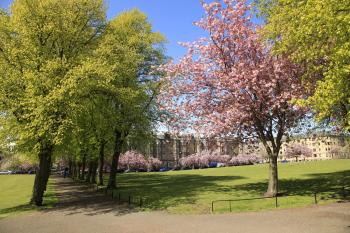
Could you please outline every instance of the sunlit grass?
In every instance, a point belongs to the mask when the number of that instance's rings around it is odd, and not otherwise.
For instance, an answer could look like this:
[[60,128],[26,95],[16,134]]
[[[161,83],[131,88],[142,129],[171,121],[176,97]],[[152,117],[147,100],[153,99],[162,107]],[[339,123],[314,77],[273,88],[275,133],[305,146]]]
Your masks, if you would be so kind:
[[51,207],[55,203],[57,202],[57,198],[55,197],[52,183],[49,181],[46,194],[44,200],[44,207],[36,207],[29,204],[32,192],[35,175],[0,175],[0,219],[6,217],[42,209]]
[[[193,170],[163,172],[153,173],[136,173],[118,174],[119,187],[114,193],[121,193],[123,199],[127,199],[130,194],[136,199],[141,196],[146,199],[145,210],[165,210],[171,213],[210,213],[212,200],[249,198],[261,197],[267,187],[268,165],[260,165]],[[314,193],[317,192],[318,204],[333,202],[343,199],[341,187],[345,187],[348,191],[350,188],[350,160],[332,160],[330,161],[319,161],[284,164],[279,164],[280,192],[286,195],[293,195],[286,197],[280,197],[278,200],[279,208],[291,208],[312,205],[314,204]],[[275,199],[263,199],[265,200],[244,201],[232,202],[231,209],[233,212],[266,210],[275,208]],[[229,211],[229,202],[215,204],[215,212],[224,212]]]

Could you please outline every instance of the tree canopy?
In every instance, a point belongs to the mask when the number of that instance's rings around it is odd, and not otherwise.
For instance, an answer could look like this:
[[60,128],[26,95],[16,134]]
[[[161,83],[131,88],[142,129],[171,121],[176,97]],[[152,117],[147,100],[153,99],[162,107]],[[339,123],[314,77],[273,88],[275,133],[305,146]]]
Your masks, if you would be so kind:
[[350,54],[350,39],[349,35],[350,21],[350,2],[346,0],[262,0],[257,2],[260,10],[260,14],[265,17],[266,25],[264,28],[264,33],[267,39],[272,43],[273,49],[276,54],[286,54],[294,61],[304,66],[306,71],[304,79],[309,81],[310,88],[315,88],[315,93],[302,103],[311,106],[318,116],[318,120],[322,120],[326,119],[346,129],[349,129],[349,102],[350,92],[348,79],[350,74],[349,64]]
[[[164,61],[163,48],[164,37],[160,34],[152,31],[152,27],[144,14],[137,10],[125,12],[110,21],[106,21],[106,8],[103,0],[69,0],[65,1],[53,0],[15,0],[12,4],[9,12],[0,11],[0,104],[2,131],[9,136],[3,137],[30,152],[38,155],[39,165],[33,191],[32,203],[42,205],[42,198],[49,175],[53,152],[67,153],[67,157],[72,164],[76,162],[83,165],[82,177],[86,166],[89,166],[89,170],[96,171],[97,157],[103,157],[106,144],[113,155],[111,163],[117,165],[126,136],[149,130],[156,111],[154,97],[158,92],[158,74],[153,72],[155,66]],[[115,186],[116,165],[113,169],[114,180],[111,186]]]
[[258,138],[265,147],[271,162],[271,171],[268,195],[277,195],[277,160],[283,135],[304,115],[305,109],[298,107],[293,100],[304,97],[306,93],[301,79],[298,78],[302,72],[299,66],[283,56],[275,56],[270,53],[269,47],[262,43],[257,32],[257,26],[252,22],[248,12],[251,8],[245,0],[228,0],[223,3],[216,1],[209,4],[203,3],[206,16],[194,24],[205,30],[209,36],[194,42],[184,44],[188,49],[188,54],[180,60],[178,64],[171,63],[163,67],[168,76],[164,86],[161,102],[174,118],[175,125],[179,127],[190,127],[204,134],[229,134],[246,138]]

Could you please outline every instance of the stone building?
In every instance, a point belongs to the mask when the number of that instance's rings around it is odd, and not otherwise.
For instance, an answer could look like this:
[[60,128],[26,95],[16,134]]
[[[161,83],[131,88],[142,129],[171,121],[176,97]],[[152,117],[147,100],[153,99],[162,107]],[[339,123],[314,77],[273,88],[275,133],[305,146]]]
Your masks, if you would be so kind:
[[[134,149],[139,151],[147,156],[151,156],[160,159],[164,164],[164,166],[174,167],[178,163],[180,158],[205,150],[218,151],[222,154],[234,156],[238,154],[255,154],[267,159],[267,157],[265,149],[261,143],[240,143],[235,137],[211,137],[213,138],[195,136],[190,134],[184,135],[173,135],[166,133],[156,135],[154,139],[150,140],[145,143],[136,145],[130,145],[127,149]],[[286,158],[285,154],[288,145],[295,143],[300,143],[312,150],[312,157],[306,158],[304,160],[320,160],[336,158],[350,158],[350,137],[327,134],[311,134],[313,135],[308,135],[290,138],[289,140],[284,140],[280,152],[279,161],[285,160],[289,160],[293,161],[293,159]],[[345,151],[349,149],[349,153]],[[302,155],[300,159],[304,159]]]
[[[324,134],[311,134],[308,135],[293,137],[288,140],[283,140],[279,155],[279,160],[288,160],[292,161],[296,159],[286,157],[286,152],[289,145],[296,144],[301,144],[309,148],[312,152],[312,157],[307,157],[301,156],[300,158],[303,160],[323,160],[335,158],[350,158],[350,137],[342,135]],[[246,148],[244,153],[254,153],[266,157],[265,149],[261,143],[250,145],[243,145],[243,148]]]
[[166,133],[164,134],[158,134],[155,138],[146,144],[141,146],[131,146],[127,149],[135,149],[141,152],[147,156],[151,156],[160,159],[167,166],[171,167],[177,164],[180,158],[205,150],[218,151],[222,154],[232,155],[237,155],[239,151],[239,143],[235,138],[231,137],[224,138],[214,137],[210,138],[206,137],[201,137],[188,134],[186,135],[173,135]]
[[288,145],[294,143],[303,145],[307,147],[312,150],[312,156],[304,159],[311,160],[322,160],[335,158],[348,157],[350,153],[347,153],[347,149],[349,145],[350,139],[348,136],[341,135],[323,134],[313,134],[308,136],[300,137],[295,137],[287,142],[283,142],[280,152],[281,159],[287,159],[285,155]]

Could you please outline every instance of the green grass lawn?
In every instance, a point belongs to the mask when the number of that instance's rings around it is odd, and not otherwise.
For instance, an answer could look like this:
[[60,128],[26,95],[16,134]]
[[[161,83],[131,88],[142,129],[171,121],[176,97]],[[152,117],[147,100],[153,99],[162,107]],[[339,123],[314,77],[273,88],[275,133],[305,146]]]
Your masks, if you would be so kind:
[[[235,199],[259,197],[264,193],[267,187],[268,164],[260,165],[192,170],[151,173],[136,173],[118,174],[119,188],[114,193],[121,193],[123,199],[127,199],[127,195],[133,195],[137,201],[137,197],[141,196],[147,199],[145,205],[145,210],[165,210],[171,213],[209,213],[211,210],[211,202],[214,200],[227,199]],[[319,192],[318,197],[320,204],[338,201],[342,199],[342,193],[340,188],[344,186],[349,190],[350,188],[350,160],[332,160],[327,161],[303,162],[299,163],[279,164],[280,192],[294,196],[279,198],[279,208],[289,208],[312,205],[314,201],[313,192]],[[256,211],[276,208],[274,199],[266,199],[264,200],[246,201],[232,202],[232,211]],[[229,211],[229,207],[228,203],[219,203],[215,205],[215,212],[222,212]]]
[[39,208],[28,204],[30,200],[34,181],[35,175],[0,175],[0,219],[6,217],[26,212],[38,210],[44,208],[51,207],[58,199],[54,196],[53,187],[50,181],[48,185],[48,190],[45,195],[44,202],[44,206]]

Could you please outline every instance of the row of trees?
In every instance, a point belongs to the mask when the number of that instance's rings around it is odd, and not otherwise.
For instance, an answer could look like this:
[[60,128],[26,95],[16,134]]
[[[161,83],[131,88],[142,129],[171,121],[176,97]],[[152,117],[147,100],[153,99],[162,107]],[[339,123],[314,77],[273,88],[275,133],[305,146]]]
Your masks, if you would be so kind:
[[[146,137],[158,115],[158,104],[166,110],[169,122],[176,129],[184,130],[190,128],[203,134],[234,135],[244,140],[259,139],[264,146],[270,162],[269,182],[266,195],[273,196],[278,195],[278,179],[277,160],[283,139],[312,108],[320,120],[326,119],[348,128],[349,92],[348,84],[349,36],[349,1],[319,0],[304,1],[292,0],[256,0],[256,6],[265,23],[262,27],[252,21],[252,7],[244,0],[226,0],[209,3],[202,2],[205,15],[196,25],[206,31],[208,36],[192,43],[185,43],[189,53],[176,64],[170,63],[154,69],[164,63],[163,47],[164,37],[158,33],[154,33],[145,15],[136,10],[123,13],[110,21],[106,21],[106,8],[103,0],[31,0],[14,0],[9,11],[0,10],[0,85],[1,131],[6,145],[16,143],[16,149],[36,153],[39,165],[33,190],[32,203],[41,205],[54,156],[64,154],[74,174],[93,182],[98,168],[103,171],[104,162],[109,158],[111,170],[107,188],[116,188],[116,174],[120,155],[128,138]],[[159,76],[166,72],[166,77],[159,83]],[[162,91],[157,98],[160,83]],[[89,171],[86,178],[84,172],[87,167]],[[102,174],[99,183],[103,182]]]
[[[107,188],[115,188],[118,160],[128,137],[132,137],[149,132],[157,112],[154,99],[158,86],[158,75],[152,68],[164,61],[163,48],[164,36],[154,32],[145,15],[137,10],[125,12],[110,21],[106,21],[106,7],[103,0],[69,0],[65,1],[53,0],[14,0],[9,11],[0,10],[0,83],[1,131],[5,136],[7,145],[15,143],[17,150],[29,151],[36,154],[39,161],[39,167],[36,174],[31,203],[42,205],[44,193],[49,176],[52,163],[55,155],[64,155],[75,175],[81,171],[80,178],[95,181],[97,166],[103,171],[106,151],[109,155],[111,170]],[[86,178],[84,172],[87,167],[89,171]],[[104,182],[101,175],[99,183]]]

